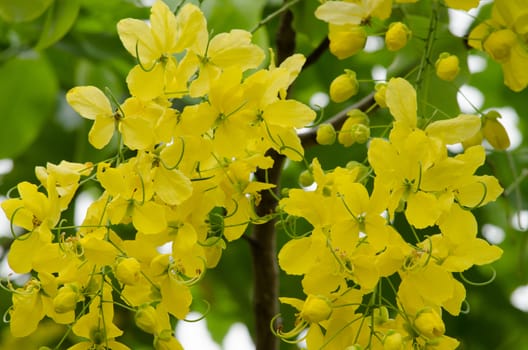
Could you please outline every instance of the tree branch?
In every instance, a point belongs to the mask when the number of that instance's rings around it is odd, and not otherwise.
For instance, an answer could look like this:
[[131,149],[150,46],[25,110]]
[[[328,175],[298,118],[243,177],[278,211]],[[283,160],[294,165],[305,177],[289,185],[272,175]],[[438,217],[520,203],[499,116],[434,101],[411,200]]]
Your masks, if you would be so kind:
[[[279,272],[276,258],[277,254],[276,241],[275,220],[271,220],[264,224],[254,226],[253,231],[251,249],[253,260],[254,284],[254,302],[255,324],[255,338],[256,350],[274,350],[279,348],[279,339],[271,333],[270,328],[272,320],[279,312],[278,298],[279,282]],[[270,183],[278,184],[279,182],[284,161],[284,157],[272,150],[266,153],[274,159],[274,164],[272,168],[267,171],[267,178]],[[268,191],[261,192],[261,201],[257,209],[257,213],[260,217],[274,212],[277,202],[274,196]],[[256,173],[256,181],[266,181],[266,170],[259,169]],[[279,190],[277,186],[274,190],[277,196]]]
[[[264,224],[253,226],[251,250],[253,259],[254,287],[253,297],[254,301],[255,329],[255,340],[256,350],[277,350],[279,346],[279,339],[271,332],[270,327],[272,320],[279,312],[279,272],[277,258],[275,220],[271,220]],[[273,190],[275,195],[269,191],[262,191],[261,200],[256,209],[257,215],[262,216],[274,213],[277,203],[277,197],[279,190],[279,183],[285,157],[270,149],[266,154],[274,160],[273,168],[266,170],[258,169],[255,175],[257,181],[268,182],[277,185]],[[278,32],[276,36],[277,56],[277,63],[279,64],[294,53],[296,44],[295,40],[296,34],[292,26],[293,14],[290,10],[285,8],[286,4],[290,6],[298,1],[289,1],[281,8],[286,10],[282,14]]]
[[304,65],[303,64],[303,69],[305,69],[316,62],[323,53],[328,49],[329,45],[329,41],[328,37],[325,37],[317,47],[306,57],[306,61]]

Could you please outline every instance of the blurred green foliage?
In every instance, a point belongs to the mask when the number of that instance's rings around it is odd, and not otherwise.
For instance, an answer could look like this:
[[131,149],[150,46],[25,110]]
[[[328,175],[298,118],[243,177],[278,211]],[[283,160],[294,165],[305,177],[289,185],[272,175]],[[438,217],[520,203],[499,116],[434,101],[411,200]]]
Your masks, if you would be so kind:
[[[127,95],[125,76],[135,62],[122,47],[117,35],[116,24],[122,17],[148,18],[150,9],[133,0],[20,0],[16,1],[0,0],[0,158],[11,158],[15,164],[11,172],[0,176],[0,193],[5,194],[20,181],[35,181],[34,167],[49,162],[57,163],[63,159],[77,162],[102,160],[113,153],[112,146],[97,152],[87,142],[89,122],[76,115],[65,103],[64,95],[67,90],[76,85],[94,85],[102,89],[108,87],[118,99]],[[496,175],[508,192],[496,202],[477,212],[479,223],[497,225],[505,230],[506,238],[500,245],[504,252],[503,258],[493,265],[498,277],[490,284],[483,287],[468,286],[468,303],[472,312],[456,318],[447,318],[448,334],[461,339],[461,349],[528,349],[528,333],[524,332],[528,316],[511,305],[509,298],[514,288],[528,283],[528,232],[514,229],[510,221],[514,213],[528,206],[528,183],[520,178],[522,169],[528,168],[528,142],[524,137],[519,147],[508,152],[492,152],[484,170]],[[327,52],[323,53],[316,62],[301,73],[292,91],[292,97],[308,103],[314,93],[327,91],[330,82],[346,68],[356,71],[360,80],[371,80],[373,63],[386,69],[388,75],[411,73],[422,57],[430,14],[426,0],[422,7],[411,14],[405,4],[393,13],[393,21],[402,19],[415,29],[413,40],[405,49],[397,53],[382,51],[364,52],[341,62]],[[207,319],[212,336],[220,343],[231,324],[237,321],[246,323],[251,332],[253,317],[251,310],[252,270],[248,244],[243,239],[229,245],[218,268],[208,272],[203,282],[194,291],[196,295],[194,310],[206,311],[204,300],[211,304]],[[423,117],[428,118],[433,111],[440,111],[435,117],[454,116],[460,111],[456,104],[457,86],[466,83],[480,90],[484,96],[483,108],[512,107],[520,117],[518,127],[522,135],[528,135],[528,125],[526,111],[528,92],[513,93],[503,85],[500,67],[490,60],[482,71],[470,75],[466,65],[454,85],[437,79],[432,70],[426,70],[428,86],[420,100],[428,100]],[[252,29],[264,18],[278,9],[282,2],[275,0],[206,0],[199,2],[208,18],[211,32],[218,33],[235,28]],[[313,12],[320,2],[305,0],[292,7],[298,52],[309,55],[326,37],[326,24],[315,19]],[[307,151],[307,159],[318,157],[325,169],[344,165],[350,160],[363,161],[367,154],[364,146],[344,147],[337,145],[329,147],[315,146]],[[61,334],[61,330],[48,324],[31,339],[14,340],[10,338],[6,323],[0,323],[0,349],[30,349],[37,339],[48,339],[51,345]],[[447,26],[449,19],[446,12],[441,15],[440,31],[434,46],[433,56],[445,51],[457,54],[463,63],[469,52],[464,41],[451,35]],[[255,41],[264,48],[274,47],[279,18],[275,18],[255,32]],[[282,177],[282,187],[296,187],[299,173],[305,168],[301,163],[288,162]],[[281,296],[302,296],[298,278],[281,274]],[[382,133],[389,119],[384,111],[373,113],[371,120],[376,134]],[[474,269],[465,276],[473,282],[486,281],[493,272],[488,269]],[[136,343],[135,349],[149,348],[149,338],[132,331],[127,340]],[[349,105],[343,104],[328,104],[322,118],[328,118]],[[0,313],[4,314],[9,304],[10,294],[0,289]],[[9,243],[9,232],[2,232],[0,253],[4,259]],[[368,94],[375,87],[373,82],[361,83],[360,95]],[[284,324],[293,324],[292,310],[284,310]],[[279,226],[278,245],[282,245],[288,238]],[[372,33],[383,32],[384,23],[373,23]],[[124,318],[119,323],[124,327],[134,327],[131,320]],[[181,1],[166,0],[175,9]],[[284,350],[297,347],[282,343]],[[300,223],[299,231],[309,229]]]

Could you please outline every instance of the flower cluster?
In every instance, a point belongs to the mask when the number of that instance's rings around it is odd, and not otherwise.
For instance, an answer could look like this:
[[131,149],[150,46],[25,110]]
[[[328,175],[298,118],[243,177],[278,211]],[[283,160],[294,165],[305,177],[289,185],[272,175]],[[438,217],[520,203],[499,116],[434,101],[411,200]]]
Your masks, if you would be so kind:
[[[309,349],[358,349],[362,348],[379,349],[454,349],[459,342],[445,335],[445,327],[441,317],[442,310],[458,316],[465,299],[465,287],[452,274],[465,271],[475,265],[487,264],[501,257],[502,250],[477,237],[477,222],[470,210],[494,200],[503,192],[496,178],[485,175],[475,175],[475,170],[483,164],[486,153],[481,145],[474,146],[455,156],[448,155],[447,145],[462,142],[480,131],[481,119],[474,115],[460,115],[451,119],[433,122],[421,129],[417,125],[416,93],[411,84],[402,78],[393,78],[387,84],[385,94],[386,103],[395,121],[388,139],[373,138],[368,148],[368,160],[375,179],[369,195],[365,173],[359,165],[324,172],[316,158],[311,165],[316,186],[314,191],[292,189],[279,205],[289,216],[303,218],[311,224],[312,230],[308,235],[290,240],[279,253],[280,267],[289,274],[302,276],[302,286],[307,299],[281,298],[281,302],[297,308],[299,321],[294,329],[287,332],[279,331],[278,335],[287,339],[295,339],[307,328],[306,340]],[[408,226],[405,232],[398,232],[392,223],[397,215],[405,216]],[[386,287],[393,291],[393,300],[383,292]]]
[[[12,224],[27,230],[13,242],[8,258],[11,268],[18,273],[33,273],[31,279],[21,289],[10,286],[13,292],[13,305],[9,311],[10,326],[13,336],[25,336],[35,331],[40,321],[46,316],[61,324],[71,325],[71,331],[85,340],[70,349],[106,348],[123,349],[129,348],[115,339],[123,333],[114,322],[114,303],[134,312],[137,326],[153,336],[155,349],[180,349],[180,345],[173,335],[170,318],[185,319],[192,301],[190,287],[200,279],[206,270],[217,265],[227,241],[239,239],[249,223],[258,219],[252,205],[259,200],[259,191],[273,188],[273,184],[251,181],[251,175],[257,168],[269,169],[274,161],[264,153],[270,148],[295,160],[303,159],[303,150],[295,130],[313,122],[315,112],[300,102],[286,98],[286,91],[300,71],[305,59],[301,54],[293,55],[277,67],[271,57],[269,67],[262,68],[265,52],[253,43],[249,31],[237,30],[210,37],[203,12],[193,4],[184,5],[176,15],[160,0],[153,4],[149,23],[134,19],[124,19],[118,23],[118,32],[124,46],[136,59],[137,65],[130,70],[126,80],[131,96],[121,103],[94,86],[75,87],[68,92],[66,98],[71,107],[83,117],[94,121],[88,136],[90,143],[99,150],[116,139],[120,151],[112,159],[96,164],[59,163],[37,168],[39,186],[26,182],[18,184],[18,197],[5,200],[1,205]],[[81,183],[95,180],[103,190],[101,196],[91,204],[80,227],[66,226],[61,217]],[[158,248],[170,244],[171,253],[162,253]]]

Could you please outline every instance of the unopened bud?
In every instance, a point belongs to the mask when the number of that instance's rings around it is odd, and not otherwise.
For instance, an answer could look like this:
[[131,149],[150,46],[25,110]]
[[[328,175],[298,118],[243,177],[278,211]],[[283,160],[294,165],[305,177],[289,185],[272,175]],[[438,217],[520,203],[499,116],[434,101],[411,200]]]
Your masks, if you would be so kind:
[[355,142],[361,144],[365,143],[369,140],[370,136],[370,128],[367,126],[363,124],[356,124],[352,126],[350,131],[353,136]]
[[385,36],[385,42],[386,46],[389,51],[397,51],[401,49],[406,46],[411,36],[411,32],[405,24],[401,22],[394,22],[391,23],[387,32]]
[[359,109],[353,109],[347,112],[347,117],[348,115],[349,119],[354,120],[354,124],[363,124],[367,126],[371,123],[370,122],[368,115],[366,113]]
[[53,305],[55,312],[60,313],[64,313],[75,310],[77,302],[79,298],[79,294],[77,288],[69,284],[64,286],[59,289],[57,295],[53,299]]
[[314,178],[313,174],[309,169],[302,171],[299,176],[299,184],[303,187],[307,187],[311,186],[314,182]]
[[403,348],[403,338],[401,334],[401,333],[393,331],[389,331],[385,337],[383,341],[383,349],[386,350],[402,350]]
[[353,160],[348,162],[347,161],[346,168],[350,170],[357,169],[358,169],[357,176],[357,180],[355,181],[359,181],[366,180],[369,172],[369,167],[368,167],[362,163]]
[[349,70],[344,70],[346,72],[336,77],[331,83],[329,92],[331,100],[337,103],[343,102],[347,100],[358,93],[359,85],[356,76],[356,72]]
[[330,24],[328,37],[330,42],[329,47],[330,52],[339,59],[344,59],[354,55],[363,49],[365,46],[367,38],[367,34],[365,30],[362,26],[352,25],[336,25]]
[[155,308],[149,305],[140,307],[136,312],[135,317],[135,323],[139,328],[147,333],[152,334],[157,334],[159,326],[158,321],[158,316]]
[[386,90],[387,84],[385,83],[379,83],[375,85],[375,90],[374,99],[378,105],[382,108],[386,108],[387,107],[386,100]]
[[491,111],[483,116],[483,121],[482,132],[483,136],[490,144],[493,148],[499,150],[503,150],[507,149],[511,145],[510,140],[506,131],[504,127],[500,122],[501,115],[496,111]]
[[320,125],[317,130],[316,139],[317,143],[321,145],[330,145],[334,143],[336,139],[336,132],[332,124],[325,123]]
[[459,64],[459,60],[457,56],[444,52],[439,57],[435,64],[436,74],[440,79],[447,81],[453,81],[457,76],[460,70]]
[[370,130],[368,126],[369,122],[368,116],[365,113],[358,109],[353,109],[347,113],[348,117],[343,124],[340,131],[338,135],[338,142],[347,147],[348,147],[357,142],[362,143],[366,142],[370,136]]
[[419,333],[427,338],[435,338],[444,335],[445,331],[445,326],[443,321],[439,314],[435,310],[431,308],[427,308],[418,312],[418,313],[414,321],[414,325],[416,329]]
[[126,285],[133,285],[137,284],[140,280],[141,276],[141,266],[139,262],[133,256],[128,258],[124,258],[119,260],[115,268],[115,275],[118,280],[122,283]]
[[326,298],[321,296],[309,295],[306,299],[300,314],[301,318],[305,320],[310,323],[318,323],[327,320],[330,316],[332,312],[332,308],[330,302]]
[[517,39],[516,35],[512,30],[508,29],[502,29],[493,32],[486,38],[483,44],[484,50],[496,61],[500,63],[505,63],[509,61],[511,53],[512,48],[516,43]]
[[389,315],[387,307],[383,306],[373,310],[373,312],[372,316],[374,320],[375,325],[380,325],[388,321],[389,319]]

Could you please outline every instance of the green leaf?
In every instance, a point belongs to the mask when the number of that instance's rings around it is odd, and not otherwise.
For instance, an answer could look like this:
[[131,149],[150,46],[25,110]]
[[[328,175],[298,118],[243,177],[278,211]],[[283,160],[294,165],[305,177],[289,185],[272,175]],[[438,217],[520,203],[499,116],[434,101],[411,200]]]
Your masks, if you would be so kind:
[[9,61],[0,67],[0,104],[2,128],[0,128],[0,158],[12,158],[24,151],[34,141],[45,122],[49,117],[55,106],[55,99],[58,87],[55,76],[45,60],[39,56],[30,58],[16,58]]
[[40,50],[47,48],[62,38],[70,29],[74,23],[79,12],[80,4],[79,0],[56,0],[50,8],[48,9],[46,19],[43,30],[38,43],[35,47],[35,49]]
[[233,29],[241,29],[250,30],[257,24],[260,19],[265,2],[264,0],[255,0],[251,1],[239,0],[227,0],[223,1],[207,1],[202,4],[202,9],[208,20],[208,27],[213,30],[213,35]]
[[9,22],[24,22],[31,21],[37,18],[42,15],[51,4],[52,4],[53,0],[19,0],[15,1],[9,0],[0,0],[0,17]]

